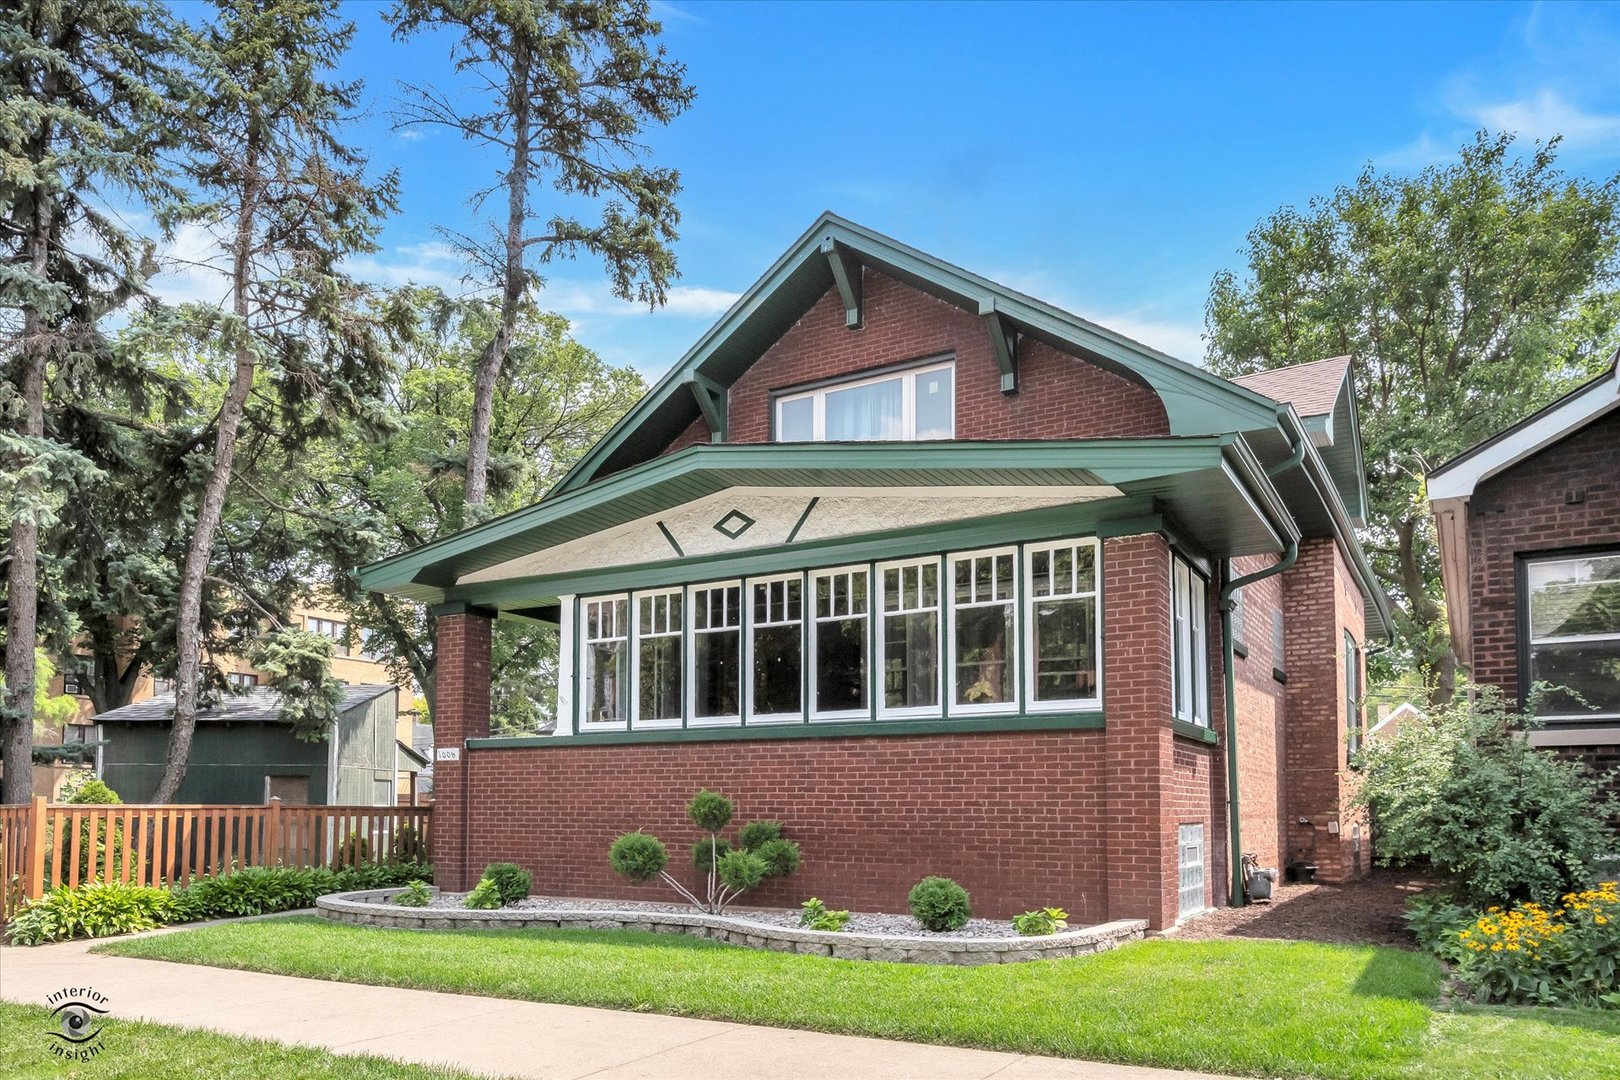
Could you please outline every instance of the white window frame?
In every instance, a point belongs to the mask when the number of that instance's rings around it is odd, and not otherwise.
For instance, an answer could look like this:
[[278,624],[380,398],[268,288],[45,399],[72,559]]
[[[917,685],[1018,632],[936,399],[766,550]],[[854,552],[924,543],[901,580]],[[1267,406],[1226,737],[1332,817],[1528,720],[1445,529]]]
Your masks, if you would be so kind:
[[[795,572],[747,579],[744,583],[744,617],[743,664],[745,725],[772,725],[804,722],[808,705],[806,678],[809,663],[806,648],[809,632],[807,626],[809,585],[807,572]],[[795,626],[798,630],[800,650],[800,709],[793,713],[757,713],[754,708],[755,631],[757,627]],[[753,588],[789,582],[797,582],[800,589],[800,614],[797,620],[768,620],[762,623],[754,618]]]
[[[944,649],[946,609],[944,601],[946,568],[943,559],[938,556],[886,561],[875,566],[874,588],[868,602],[875,597],[877,622],[870,634],[876,645],[875,651],[876,663],[869,679],[869,691],[875,698],[879,719],[936,718],[944,716],[946,656]],[[890,708],[885,705],[886,688],[883,684],[886,676],[885,653],[888,615],[929,614],[935,614],[936,679],[936,704],[932,706],[913,706]],[[904,603],[904,574],[907,569],[916,569],[920,572],[922,568],[931,565],[936,569],[935,603],[931,606],[907,607]],[[902,574],[901,608],[890,612],[886,607],[884,576],[891,569]]]
[[[624,720],[612,721],[593,721],[581,713],[578,717],[578,730],[583,731],[627,731],[629,726],[629,718],[637,708],[637,697],[634,679],[635,659],[634,639],[635,613],[629,592],[581,597],[579,601],[579,635],[576,669],[579,686],[576,707],[581,710],[589,707],[590,691],[587,680],[590,669],[587,659],[589,649],[594,642],[623,640],[630,653],[630,662],[627,668],[630,685],[630,699]],[[589,627],[589,606],[595,604],[610,604],[619,601],[626,602],[626,624],[622,634],[609,637],[591,638]]]
[[306,618],[306,631],[326,638],[334,644],[334,652],[340,655],[347,655],[348,649],[347,643],[349,624],[345,621],[312,616]]
[[[684,709],[688,728],[733,727],[741,725],[743,711],[747,709],[746,698],[748,675],[743,666],[747,651],[746,618],[749,595],[742,578],[696,584],[688,587],[685,600],[686,650],[684,655],[685,695]],[[696,640],[699,634],[721,633],[734,629],[738,635],[738,713],[722,716],[699,717],[696,712],[697,660]],[[736,615],[736,624],[718,629],[699,630],[696,626],[697,593],[737,587],[739,609]]]
[[[806,712],[811,722],[845,722],[871,719],[875,689],[872,665],[873,617],[873,596],[870,565],[862,563],[809,571],[804,601],[804,612],[809,629],[807,645],[808,672]],[[816,604],[817,582],[823,578],[850,576],[853,590],[853,576],[858,574],[867,578],[864,647],[867,666],[867,706],[858,709],[825,711],[818,710],[816,702],[819,670],[819,628],[822,622],[837,622],[853,616],[820,618]]]
[[[1100,708],[1103,694],[1103,611],[1101,594],[1102,548],[1097,537],[1080,537],[1025,545],[1024,549],[1023,596],[1021,601],[1023,662],[1022,667],[1024,713],[1060,712]],[[1034,555],[1041,551],[1052,552],[1067,548],[1076,550],[1087,546],[1093,551],[1093,574],[1090,589],[1061,594],[1055,593],[1038,599],[1059,601],[1092,598],[1094,611],[1095,671],[1097,694],[1088,698],[1041,701],[1036,697],[1035,608],[1037,601],[1034,586]],[[1053,572],[1049,561],[1049,578]]]
[[[1207,868],[1208,857],[1206,828],[1202,822],[1178,824],[1178,853],[1178,923],[1208,910],[1206,899],[1208,879]],[[1196,860],[1189,859],[1189,850],[1197,852]],[[1196,898],[1191,906],[1188,901],[1196,888]],[[1196,870],[1196,885],[1188,880]]]
[[[950,716],[999,715],[1021,713],[1024,658],[1018,622],[1022,600],[1020,593],[1020,574],[1017,545],[953,553],[947,557],[947,575],[941,590],[947,590],[949,619],[947,633],[948,651],[944,659],[949,667],[947,709]],[[1014,622],[1007,644],[1014,654],[1008,658],[1010,668],[1012,701],[965,704],[958,703],[956,613],[959,609],[1007,605],[1011,607]],[[976,596],[965,604],[956,598],[956,565],[981,558],[995,558],[1009,554],[1014,562],[1011,580],[1012,596],[1008,599],[996,598],[981,600]]]
[[1188,560],[1172,553],[1170,578],[1171,612],[1170,626],[1172,655],[1172,698],[1173,714],[1176,719],[1203,728],[1211,728],[1209,687],[1208,582]]
[[[917,377],[947,369],[952,373],[950,410],[952,431],[945,438],[955,438],[956,392],[955,363],[953,359],[901,369],[819,386],[812,389],[778,396],[773,405],[774,430],[776,441],[788,441],[781,438],[783,408],[785,404],[808,399],[812,401],[812,434],[809,442],[826,442],[826,398],[828,394],[883,382],[898,380],[902,382],[901,430],[898,441],[917,441],[916,416]],[[854,440],[859,441],[891,441],[887,440]]]
[[[1536,647],[1543,646],[1620,642],[1620,631],[1550,636],[1533,634],[1534,623],[1533,612],[1535,590],[1529,581],[1529,574],[1534,566],[1586,561],[1595,559],[1620,558],[1620,547],[1577,554],[1565,554],[1523,558],[1524,576],[1522,631],[1527,642],[1524,654],[1521,694],[1528,696],[1528,684],[1534,668]],[[1538,718],[1547,723],[1620,720],[1620,711],[1584,713],[1539,713]]]
[[[687,686],[690,682],[691,668],[685,625],[688,600],[682,587],[639,590],[630,594],[630,678],[631,690],[629,707],[630,725],[633,730],[664,730],[681,727],[687,710]],[[683,682],[681,696],[683,713],[671,719],[643,719],[640,714],[641,646],[644,634],[641,628],[640,607],[642,600],[670,596],[681,597],[682,618],[672,631],[664,630],[644,635],[653,638],[681,638],[681,659],[679,674]]]

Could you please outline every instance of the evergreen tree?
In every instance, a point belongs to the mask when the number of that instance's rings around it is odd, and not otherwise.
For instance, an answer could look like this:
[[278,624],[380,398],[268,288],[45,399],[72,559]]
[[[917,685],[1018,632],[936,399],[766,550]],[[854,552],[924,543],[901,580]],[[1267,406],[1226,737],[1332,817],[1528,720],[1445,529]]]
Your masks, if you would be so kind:
[[[648,150],[638,139],[648,124],[668,124],[694,100],[683,65],[670,61],[657,40],[662,26],[650,17],[647,0],[400,0],[389,14],[398,39],[436,28],[458,34],[452,53],[458,71],[473,73],[488,92],[482,111],[469,111],[432,88],[415,88],[401,123],[441,126],[501,155],[502,167],[494,185],[474,196],[475,207],[497,191],[505,195],[505,214],[486,237],[450,234],[475,268],[475,276],[498,294],[499,320],[476,362],[471,423],[466,449],[464,500],[469,507],[482,507],[488,495],[493,400],[525,303],[543,282],[536,267],[584,253],[604,260],[614,296],[660,306],[677,267],[671,246],[676,237],[679,173],[636,163]],[[592,204],[598,219],[590,221],[554,209],[536,196],[543,183],[557,195]]]

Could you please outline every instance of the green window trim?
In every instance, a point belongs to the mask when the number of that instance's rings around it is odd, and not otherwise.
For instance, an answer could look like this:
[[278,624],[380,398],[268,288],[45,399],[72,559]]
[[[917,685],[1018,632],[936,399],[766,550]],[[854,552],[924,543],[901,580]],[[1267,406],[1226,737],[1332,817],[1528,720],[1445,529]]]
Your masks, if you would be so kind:
[[943,734],[981,734],[1065,730],[1103,730],[1105,717],[1101,710],[1068,713],[1021,714],[996,717],[978,716],[950,719],[832,722],[743,726],[731,728],[696,728],[582,733],[577,735],[488,737],[465,740],[468,751],[532,747],[549,748],[650,743],[695,742],[852,737],[886,737]]
[[1172,733],[1177,736],[1187,738],[1202,743],[1213,745],[1219,743],[1219,734],[1212,729],[1177,719],[1172,719]]

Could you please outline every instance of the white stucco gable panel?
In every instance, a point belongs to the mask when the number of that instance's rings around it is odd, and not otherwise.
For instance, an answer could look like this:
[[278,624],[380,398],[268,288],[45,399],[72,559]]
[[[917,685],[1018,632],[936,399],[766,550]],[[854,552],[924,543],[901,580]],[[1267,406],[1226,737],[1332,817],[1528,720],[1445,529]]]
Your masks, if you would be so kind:
[[731,487],[699,500],[464,575],[457,584],[472,584],[749,551],[978,518],[1119,497],[1122,493],[1113,486],[1033,486],[799,489]]

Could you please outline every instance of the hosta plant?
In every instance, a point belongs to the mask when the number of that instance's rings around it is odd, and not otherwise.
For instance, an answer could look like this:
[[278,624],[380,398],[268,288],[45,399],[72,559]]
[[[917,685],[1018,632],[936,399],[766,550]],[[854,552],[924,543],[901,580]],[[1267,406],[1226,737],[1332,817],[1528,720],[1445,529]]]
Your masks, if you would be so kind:
[[501,908],[503,905],[499,887],[495,881],[489,878],[484,878],[464,897],[464,906],[469,909],[492,910]]
[[851,917],[849,910],[829,910],[821,899],[813,897],[801,903],[800,926],[814,931],[833,932],[843,932]]
[[1067,920],[1068,914],[1065,910],[1055,907],[1046,907],[1013,916],[1012,923],[1017,933],[1023,936],[1046,936],[1068,928]]
[[433,898],[433,894],[424,882],[414,879],[405,886],[405,891],[395,896],[394,901],[398,905],[417,908],[429,906]]

